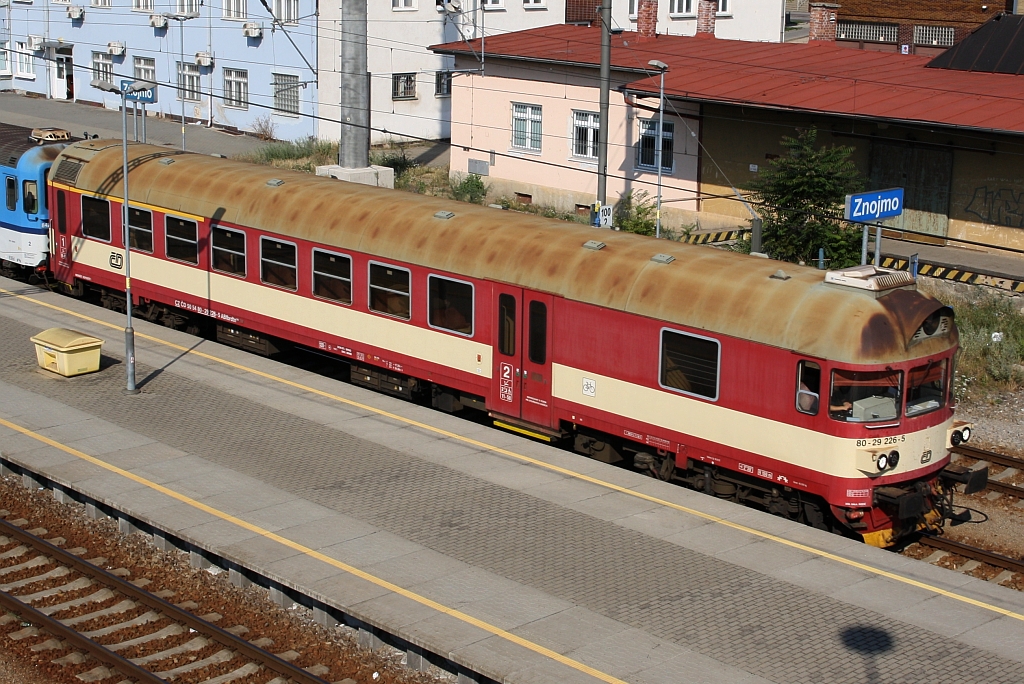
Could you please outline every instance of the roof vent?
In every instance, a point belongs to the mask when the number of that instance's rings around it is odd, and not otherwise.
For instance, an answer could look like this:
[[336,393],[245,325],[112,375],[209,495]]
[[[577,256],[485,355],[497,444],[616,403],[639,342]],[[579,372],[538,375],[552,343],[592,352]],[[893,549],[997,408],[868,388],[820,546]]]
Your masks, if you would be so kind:
[[283,185],[285,181],[281,179],[275,178],[267,180],[266,185],[272,187],[278,187]]
[[442,210],[435,212],[434,217],[443,220],[448,220],[454,217],[455,213],[451,211],[445,210]]
[[875,292],[880,292],[915,285],[915,280],[909,272],[881,268],[871,265],[861,265],[827,272],[825,276],[826,283]]
[[173,158],[163,158],[158,161],[158,163],[164,165],[168,165],[168,166],[176,162]]
[[779,269],[768,278],[772,279],[783,280],[783,281],[787,280],[791,278],[791,276],[787,274],[784,270]]
[[584,248],[597,251],[603,249],[606,245],[606,243],[595,240],[589,240],[582,244]]
[[651,257],[651,261],[657,263],[668,264],[675,261],[675,257],[667,254],[662,253],[658,253]]

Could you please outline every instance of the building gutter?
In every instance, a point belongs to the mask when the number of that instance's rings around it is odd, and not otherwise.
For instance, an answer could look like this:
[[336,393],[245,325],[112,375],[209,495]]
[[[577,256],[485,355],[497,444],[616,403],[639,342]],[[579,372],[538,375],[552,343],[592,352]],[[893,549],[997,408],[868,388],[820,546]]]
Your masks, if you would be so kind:
[[[599,69],[599,64],[591,62],[578,62],[567,60],[558,60],[528,57],[517,55],[494,54],[489,52],[491,58],[504,59],[512,61],[517,61],[583,68]],[[451,49],[438,49],[434,47],[429,47],[435,54],[458,56],[473,56],[471,52],[465,50]],[[613,64],[611,69],[615,71],[650,75],[649,69],[617,66]]]

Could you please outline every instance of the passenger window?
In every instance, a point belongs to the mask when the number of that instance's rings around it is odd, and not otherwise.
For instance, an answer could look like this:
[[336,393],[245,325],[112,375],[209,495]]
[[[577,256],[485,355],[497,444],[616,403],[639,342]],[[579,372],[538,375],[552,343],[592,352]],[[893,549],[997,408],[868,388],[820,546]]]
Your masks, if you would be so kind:
[[429,301],[429,324],[434,327],[441,328],[469,336],[473,334],[474,289],[472,284],[432,275],[428,277]]
[[132,207],[129,206],[129,240],[131,249],[147,253],[153,253],[154,247],[152,220],[152,215],[149,211]]
[[82,196],[82,227],[84,236],[107,242],[111,241],[110,213],[109,204],[106,200]]
[[34,214],[38,213],[38,186],[36,181],[23,181],[23,198],[24,210],[26,214]]
[[57,227],[60,234],[66,234],[67,229],[66,208],[66,200],[65,191],[61,190],[57,190]]
[[271,238],[262,237],[261,242],[261,281],[267,284],[291,290],[297,290],[297,250],[294,244],[282,242]]
[[542,365],[546,363],[546,346],[547,312],[546,304],[538,301],[531,301],[529,307],[529,324],[530,328],[528,350],[528,356],[530,361],[535,364]]
[[498,302],[498,349],[501,354],[508,356],[514,356],[516,348],[516,299],[510,294],[500,294]]
[[313,249],[313,292],[315,296],[339,302],[347,305],[352,303],[351,262],[350,257],[320,250]]
[[796,407],[798,411],[811,415],[817,415],[819,409],[821,372],[820,366],[816,363],[808,361],[800,361],[798,365],[798,379],[796,401]]
[[942,407],[945,403],[946,359],[938,361],[931,361],[925,366],[912,369],[909,374],[909,382],[906,405],[906,413],[908,417],[919,415],[933,411]]
[[408,270],[388,265],[371,263],[369,269],[369,306],[370,310],[407,320],[410,320],[410,274]]
[[6,206],[9,211],[15,211],[17,208],[17,182],[15,178],[7,175],[6,180]]
[[212,227],[211,235],[212,268],[217,271],[244,277],[246,276],[246,256],[245,233],[220,227]]
[[197,226],[196,222],[169,216],[165,217],[166,238],[166,250],[168,258],[196,265],[199,263],[198,252],[199,252]]
[[829,416],[836,420],[852,422],[872,422],[898,419],[902,391],[902,371],[870,371],[834,370],[832,374],[832,387],[829,403]]
[[661,366],[661,386],[713,400],[718,399],[719,341],[669,330],[663,330],[662,337]]

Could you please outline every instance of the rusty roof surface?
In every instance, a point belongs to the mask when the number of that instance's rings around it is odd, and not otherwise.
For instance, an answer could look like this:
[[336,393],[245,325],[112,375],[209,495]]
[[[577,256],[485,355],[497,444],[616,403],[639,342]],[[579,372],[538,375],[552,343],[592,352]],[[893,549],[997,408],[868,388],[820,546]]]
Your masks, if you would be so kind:
[[[909,349],[908,342],[925,318],[942,304],[916,291],[898,291],[877,300],[856,290],[824,284],[823,271],[704,247],[591,228],[536,216],[312,176],[308,174],[140,144],[129,145],[131,200],[178,212],[211,217],[221,221],[469,277],[493,280],[715,333],[752,340],[816,357],[856,363],[885,363],[920,357],[950,348],[957,337],[927,340]],[[85,162],[75,185],[84,192],[121,197],[121,146],[118,141],[92,140],[69,145],[54,168],[66,157]],[[600,251],[584,248],[583,243],[594,238],[607,244]],[[676,259],[666,265],[650,260],[658,252]],[[448,221],[433,216],[441,209],[455,212]],[[781,267],[789,279],[770,278]],[[285,181],[280,186],[267,185],[272,178]]]
[[[917,123],[926,123],[1024,134],[1024,78],[1003,73],[970,73],[926,68],[930,58],[847,48],[823,41],[804,44],[751,42],[710,38],[662,35],[644,41],[633,31],[613,35],[612,62],[614,68],[641,72],[628,90],[658,94],[657,74],[642,75],[651,59],[658,59],[669,65],[665,86],[667,95],[681,99]],[[486,37],[487,57],[583,65],[597,67],[600,61],[600,29],[581,26],[557,25]],[[476,40],[432,46],[433,51],[448,54],[471,54],[470,46],[479,51]],[[532,70],[523,72],[523,78],[538,78]]]

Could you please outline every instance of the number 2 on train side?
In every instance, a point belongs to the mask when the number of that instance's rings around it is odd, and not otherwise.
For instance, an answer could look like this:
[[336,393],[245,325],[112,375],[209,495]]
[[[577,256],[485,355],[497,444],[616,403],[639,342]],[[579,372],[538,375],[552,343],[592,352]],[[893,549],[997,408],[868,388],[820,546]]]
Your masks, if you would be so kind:
[[511,364],[507,363],[500,363],[500,389],[499,394],[501,400],[511,403],[513,402],[513,369]]

